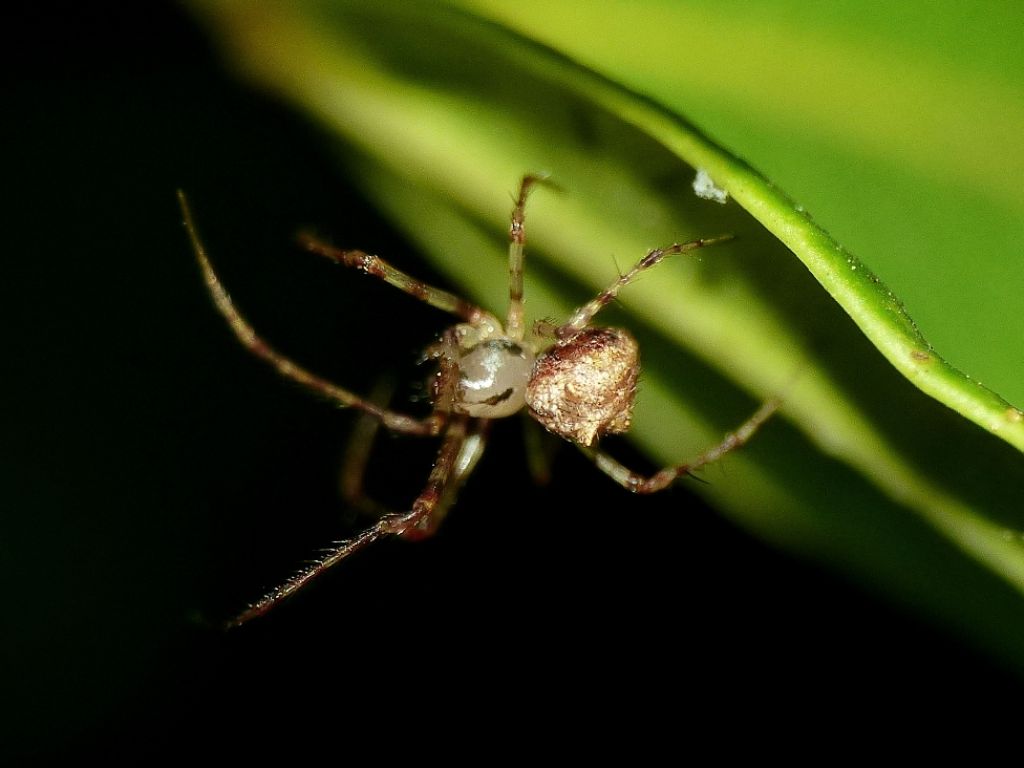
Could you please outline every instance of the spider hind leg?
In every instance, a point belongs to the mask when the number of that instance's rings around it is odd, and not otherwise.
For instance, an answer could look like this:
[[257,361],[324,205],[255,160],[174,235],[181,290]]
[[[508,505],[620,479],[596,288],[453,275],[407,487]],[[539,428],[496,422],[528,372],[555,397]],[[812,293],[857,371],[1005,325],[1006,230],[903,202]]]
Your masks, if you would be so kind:
[[632,471],[601,449],[579,446],[580,450],[592,460],[598,468],[621,486],[634,493],[647,494],[660,491],[668,487],[677,479],[719,460],[728,453],[746,444],[767,421],[771,418],[781,405],[780,398],[772,398],[765,402],[751,417],[723,439],[720,443],[689,462],[664,468],[651,475],[645,475]]

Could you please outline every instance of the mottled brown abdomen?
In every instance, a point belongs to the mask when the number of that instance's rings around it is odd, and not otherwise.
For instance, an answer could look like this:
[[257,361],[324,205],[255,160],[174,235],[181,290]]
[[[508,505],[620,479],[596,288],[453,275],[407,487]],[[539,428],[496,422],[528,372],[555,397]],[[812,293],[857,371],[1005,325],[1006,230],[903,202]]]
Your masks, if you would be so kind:
[[591,328],[564,342],[556,344],[539,356],[527,388],[526,401],[532,415],[548,430],[569,440],[588,447],[606,434],[626,432],[630,425],[639,371],[638,345],[632,335],[623,330],[611,328]]

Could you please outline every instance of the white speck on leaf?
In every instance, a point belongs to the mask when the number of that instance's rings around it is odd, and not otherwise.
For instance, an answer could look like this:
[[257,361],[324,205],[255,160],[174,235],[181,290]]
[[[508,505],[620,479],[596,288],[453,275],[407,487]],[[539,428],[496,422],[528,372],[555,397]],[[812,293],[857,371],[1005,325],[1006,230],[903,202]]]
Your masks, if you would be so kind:
[[713,201],[722,204],[726,204],[728,197],[728,192],[724,189],[716,185],[705,169],[698,169],[692,186],[696,195],[700,198]]

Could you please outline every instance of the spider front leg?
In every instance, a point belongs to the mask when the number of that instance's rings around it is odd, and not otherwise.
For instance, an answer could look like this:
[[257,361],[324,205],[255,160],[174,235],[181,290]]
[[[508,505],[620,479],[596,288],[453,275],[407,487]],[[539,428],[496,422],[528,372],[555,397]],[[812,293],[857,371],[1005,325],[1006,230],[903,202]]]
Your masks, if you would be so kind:
[[579,445],[580,450],[594,461],[595,465],[616,482],[631,492],[646,494],[653,493],[664,489],[677,479],[718,460],[728,453],[746,444],[780,407],[782,401],[778,398],[772,398],[764,403],[755,414],[734,431],[726,436],[720,443],[688,463],[667,467],[648,477],[630,470],[602,450]]
[[477,324],[489,321],[496,324],[492,315],[479,307],[453,294],[420,281],[394,267],[380,257],[357,250],[341,250],[307,233],[301,233],[298,239],[300,244],[311,252],[325,257],[341,265],[354,268],[380,279],[410,295],[436,308],[458,316],[466,323]]
[[569,321],[559,327],[548,323],[538,323],[536,329],[539,334],[553,337],[561,342],[572,339],[587,327],[597,313],[616,298],[620,290],[635,280],[640,273],[656,265],[668,256],[687,252],[731,240],[733,235],[724,235],[716,237],[700,239],[683,243],[675,243],[669,246],[651,250],[629,271],[618,278],[588,303],[576,309]]
[[466,473],[458,471],[460,457],[464,456],[463,449],[467,439],[467,417],[456,415],[449,422],[436,462],[428,478],[426,486],[406,512],[388,514],[382,517],[371,527],[354,537],[337,543],[326,550],[322,556],[248,608],[226,625],[231,629],[263,615],[318,576],[350,555],[385,536],[403,534],[415,528],[431,516],[448,496],[450,486],[454,479],[462,479]]
[[505,330],[509,337],[520,342],[524,336],[523,277],[525,237],[525,203],[531,189],[536,183],[549,183],[545,174],[530,174],[522,178],[519,191],[512,214],[509,232],[509,304]]
[[443,427],[446,414],[438,410],[423,420],[382,408],[372,402],[304,369],[274,349],[255,333],[254,329],[237,310],[213,269],[194,224],[190,208],[183,192],[179,191],[178,195],[185,226],[207,286],[215,305],[227,321],[235,335],[246,349],[269,364],[281,375],[288,378],[343,407],[355,408],[379,420],[387,428],[403,433],[417,435],[438,435]]

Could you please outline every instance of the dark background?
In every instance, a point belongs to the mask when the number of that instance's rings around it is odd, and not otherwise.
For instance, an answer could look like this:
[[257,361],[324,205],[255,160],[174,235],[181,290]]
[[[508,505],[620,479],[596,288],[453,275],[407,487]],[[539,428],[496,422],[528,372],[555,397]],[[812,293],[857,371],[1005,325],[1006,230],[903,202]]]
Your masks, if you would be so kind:
[[[378,284],[302,253],[292,245],[296,230],[309,225],[336,242],[383,254],[420,277],[436,279],[413,251],[363,201],[315,126],[228,76],[204,36],[175,5],[59,7],[12,15],[4,33],[4,260],[0,278],[0,419],[0,571],[8,598],[0,623],[2,748],[42,758],[94,750],[119,756],[206,752],[241,754],[298,726],[305,745],[329,742],[337,755],[366,740],[372,722],[401,740],[487,735],[496,743],[529,745],[546,733],[562,746],[577,740],[680,748],[705,736],[706,724],[775,722],[801,733],[813,722],[883,722],[912,717],[984,720],[1004,696],[1020,693],[1019,681],[985,657],[832,575],[768,549],[705,507],[684,484],[656,498],[630,498],[570,449],[556,454],[552,484],[538,489],[527,474],[517,420],[496,425],[491,447],[438,537],[424,544],[387,541],[353,558],[265,619],[226,634],[216,626],[325,545],[365,524],[338,501],[336,476],[354,419],[281,380],[242,351],[210,303],[181,227],[174,190],[186,189],[212,257],[240,307],[267,338],[294,358],[356,391],[369,391],[383,374],[415,382],[415,353],[446,324],[444,316]],[[429,470],[433,446],[382,438],[369,482],[395,504],[414,497]],[[645,463],[622,444],[615,450],[638,466]]]

